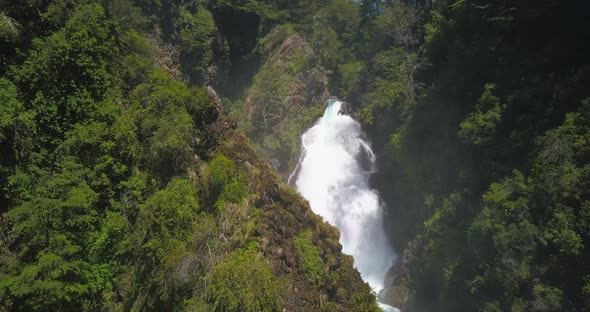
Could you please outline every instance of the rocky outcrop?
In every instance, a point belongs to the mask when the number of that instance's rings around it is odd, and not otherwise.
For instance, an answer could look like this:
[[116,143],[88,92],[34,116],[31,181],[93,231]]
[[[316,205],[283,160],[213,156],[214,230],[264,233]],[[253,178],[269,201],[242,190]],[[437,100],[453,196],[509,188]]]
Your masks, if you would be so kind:
[[179,53],[177,49],[174,45],[164,42],[162,39],[161,29],[157,26],[154,27],[154,32],[150,35],[148,40],[150,44],[149,46],[151,50],[150,52],[154,63],[156,67],[164,71],[176,80],[183,80],[183,75],[178,61]]
[[408,286],[408,282],[411,266],[413,261],[423,247],[423,243],[420,238],[416,238],[409,243],[402,254],[402,255],[386,274],[384,282],[384,288],[378,294],[378,300],[383,303],[390,305],[399,309],[403,312],[406,311],[410,311],[414,298],[414,293]]
[[[325,70],[312,64],[312,51],[302,36],[296,33],[290,33],[267,51],[266,61],[254,78],[254,83],[245,96],[239,117],[242,127],[261,149],[262,153],[283,176],[293,168],[299,153],[299,136],[321,113],[322,105],[329,96],[328,87],[328,78]],[[268,36],[276,36],[273,32]]]
[[[352,256],[342,254],[342,247],[339,243],[339,232],[311,210],[309,204],[294,190],[282,182],[282,178],[276,174],[268,162],[260,158],[248,139],[233,127],[231,122],[221,116],[209,130],[209,136],[223,142],[214,153],[221,153],[236,161],[240,172],[247,177],[248,192],[253,195],[241,205],[247,208],[228,207],[237,211],[245,211],[239,218],[241,224],[252,222],[252,228],[240,234],[240,241],[257,241],[259,246],[259,255],[271,268],[282,284],[282,299],[283,311],[379,311],[369,285],[363,281],[359,272],[354,268]],[[296,248],[296,239],[303,233],[308,234],[310,244],[320,251],[321,278],[310,278],[309,272]],[[229,226],[223,234],[231,242],[232,230]],[[254,219],[248,211],[254,207],[260,212]]]
[[401,310],[403,310],[410,298],[410,291],[406,287],[400,286],[395,286],[391,287],[385,288],[378,292],[378,297],[379,302],[395,307]]

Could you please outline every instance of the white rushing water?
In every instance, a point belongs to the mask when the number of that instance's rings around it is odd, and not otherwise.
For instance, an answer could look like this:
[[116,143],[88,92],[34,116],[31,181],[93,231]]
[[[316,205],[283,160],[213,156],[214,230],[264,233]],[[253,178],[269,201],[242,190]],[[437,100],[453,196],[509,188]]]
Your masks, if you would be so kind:
[[339,114],[342,103],[336,100],[329,100],[324,116],[311,128],[302,135],[302,155],[296,171],[289,179],[296,178],[295,185],[298,191],[308,200],[313,211],[322,216],[325,220],[339,229],[341,233],[340,241],[344,252],[353,256],[356,268],[360,271],[362,278],[376,291],[382,289],[385,274],[393,263],[395,256],[387,240],[383,229],[382,212],[382,204],[376,192],[370,189],[368,181],[369,175],[374,172],[375,157],[369,145],[363,138],[360,124],[349,116]]

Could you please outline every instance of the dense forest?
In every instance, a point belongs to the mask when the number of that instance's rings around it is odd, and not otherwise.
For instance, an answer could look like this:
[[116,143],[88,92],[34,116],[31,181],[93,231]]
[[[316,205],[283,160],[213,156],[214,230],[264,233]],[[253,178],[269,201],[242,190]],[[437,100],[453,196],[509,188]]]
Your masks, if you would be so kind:
[[385,279],[387,287],[379,298],[406,311],[590,311],[590,199],[590,5],[587,1],[401,0],[0,0],[0,311],[379,311],[372,293],[353,266],[353,258],[341,253],[337,230],[318,217],[292,188],[283,183],[298,163],[301,135],[322,113],[326,99],[333,94],[346,101],[346,112],[361,122],[377,154],[377,172],[370,181],[385,203],[384,227],[399,257]]
[[[268,4],[207,3],[198,1],[41,1],[0,1],[1,78],[0,85],[0,311],[283,311],[377,311],[376,299],[353,266],[353,258],[341,253],[337,230],[321,220],[295,191],[285,185],[221,111],[221,101],[212,87],[214,64],[219,64],[219,78],[251,63],[245,57],[255,45],[264,19],[283,14]],[[233,24],[235,16],[251,20],[252,40],[235,33],[242,28]],[[243,59],[236,67],[226,66],[233,58]],[[218,85],[231,84],[233,80],[218,78]]]

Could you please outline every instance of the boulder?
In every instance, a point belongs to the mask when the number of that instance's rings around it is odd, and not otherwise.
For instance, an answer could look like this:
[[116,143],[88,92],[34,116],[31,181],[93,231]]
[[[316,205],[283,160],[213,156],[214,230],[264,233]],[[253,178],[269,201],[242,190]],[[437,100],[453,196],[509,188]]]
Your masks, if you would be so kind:
[[377,297],[380,302],[397,308],[401,310],[406,304],[410,298],[410,293],[408,289],[404,287],[398,286],[394,286],[392,287],[385,288],[380,291],[379,292]]

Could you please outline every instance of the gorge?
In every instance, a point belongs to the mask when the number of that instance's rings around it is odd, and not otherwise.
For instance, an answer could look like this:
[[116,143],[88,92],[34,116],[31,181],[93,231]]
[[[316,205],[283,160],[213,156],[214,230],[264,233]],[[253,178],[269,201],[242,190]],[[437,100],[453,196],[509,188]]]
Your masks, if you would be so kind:
[[361,312],[379,312],[387,308],[375,299],[406,312],[590,311],[590,25],[590,0],[512,0],[0,0],[0,311]]

